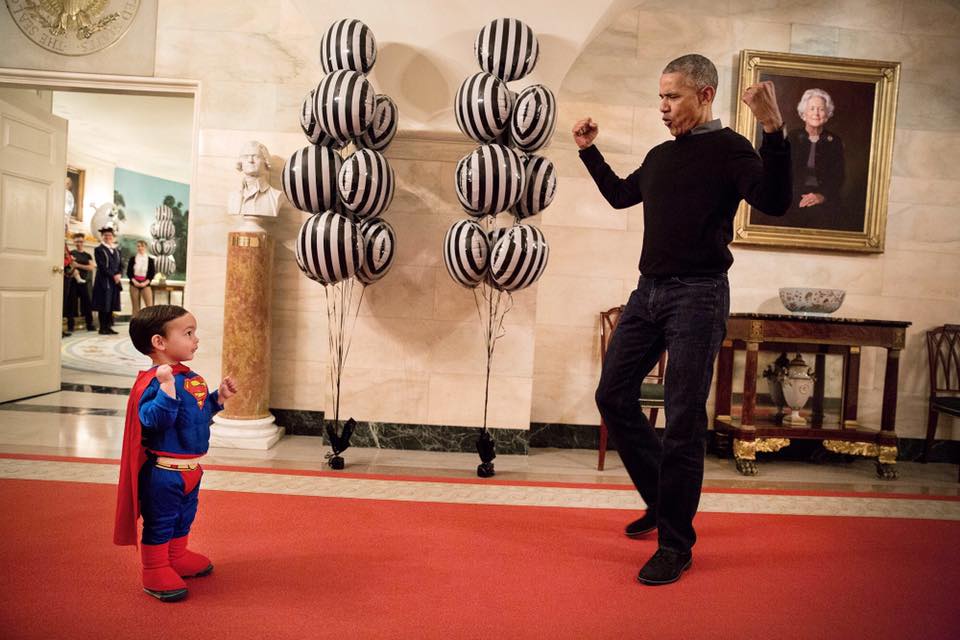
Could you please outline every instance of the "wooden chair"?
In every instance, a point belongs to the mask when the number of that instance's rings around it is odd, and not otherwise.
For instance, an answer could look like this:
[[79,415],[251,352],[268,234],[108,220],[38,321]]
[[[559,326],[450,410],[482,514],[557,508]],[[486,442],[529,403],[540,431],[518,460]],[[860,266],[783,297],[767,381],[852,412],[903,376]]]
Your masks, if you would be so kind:
[[[655,426],[659,410],[664,404],[664,387],[663,383],[666,359],[666,352],[661,354],[655,373],[645,376],[645,381],[641,386],[639,401],[640,407],[646,407],[650,409],[650,423]],[[618,323],[625,306],[621,305],[600,313],[601,363],[604,361],[607,348]],[[603,471],[608,438],[608,429],[601,416],[600,429],[600,438],[598,456],[598,470]]]
[[935,436],[939,414],[944,413],[951,416],[960,417],[960,324],[948,324],[928,331],[926,335],[929,362],[930,386],[928,421],[925,444],[921,461],[927,462],[928,453]]

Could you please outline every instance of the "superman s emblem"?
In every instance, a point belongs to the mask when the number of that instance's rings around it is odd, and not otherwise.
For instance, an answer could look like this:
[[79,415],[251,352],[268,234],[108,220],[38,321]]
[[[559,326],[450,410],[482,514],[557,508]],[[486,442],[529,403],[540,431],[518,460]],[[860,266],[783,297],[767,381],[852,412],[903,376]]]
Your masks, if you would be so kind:
[[197,400],[198,408],[202,409],[204,405],[204,402],[208,394],[208,390],[204,379],[199,375],[192,378],[184,379],[184,389]]

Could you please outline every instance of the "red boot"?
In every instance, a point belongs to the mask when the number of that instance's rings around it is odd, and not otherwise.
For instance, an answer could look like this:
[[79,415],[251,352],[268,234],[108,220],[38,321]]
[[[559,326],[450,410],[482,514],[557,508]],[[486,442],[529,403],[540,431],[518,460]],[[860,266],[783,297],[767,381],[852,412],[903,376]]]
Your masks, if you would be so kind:
[[141,544],[141,553],[143,568],[143,586],[146,593],[164,602],[172,602],[181,600],[187,596],[187,590],[186,585],[179,575],[170,567],[169,550],[170,542],[156,545]]
[[189,534],[178,538],[172,539],[169,544],[169,555],[170,565],[179,576],[186,578],[206,576],[213,571],[213,565],[206,556],[193,552],[187,549]]

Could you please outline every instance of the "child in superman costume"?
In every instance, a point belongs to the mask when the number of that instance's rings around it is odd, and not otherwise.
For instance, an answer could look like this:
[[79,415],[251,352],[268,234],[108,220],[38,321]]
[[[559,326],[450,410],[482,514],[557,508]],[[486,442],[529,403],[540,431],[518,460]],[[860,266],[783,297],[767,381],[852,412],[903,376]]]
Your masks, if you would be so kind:
[[195,317],[180,306],[158,305],[144,308],[131,320],[129,331],[134,346],[152,359],[154,366],[139,373],[128,400],[118,491],[114,541],[117,545],[137,545],[137,516],[143,516],[141,547],[144,592],[166,602],[181,600],[188,594],[184,578],[206,576],[214,567],[208,558],[187,549],[188,535],[197,510],[200,478],[203,474],[200,459],[208,450],[212,416],[223,408],[221,403],[236,393],[235,384],[229,376],[224,378],[218,391],[208,392],[205,381],[180,362],[192,359],[198,345]]

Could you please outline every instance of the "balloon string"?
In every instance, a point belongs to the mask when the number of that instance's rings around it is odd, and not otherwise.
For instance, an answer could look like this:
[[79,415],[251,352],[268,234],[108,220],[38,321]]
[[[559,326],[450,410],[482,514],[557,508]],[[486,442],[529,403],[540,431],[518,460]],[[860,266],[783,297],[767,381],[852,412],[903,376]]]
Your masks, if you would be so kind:
[[[365,288],[362,283],[356,306],[353,305],[354,298],[353,293],[354,283],[353,278],[324,287],[327,303],[328,327],[328,341],[330,352],[330,376],[332,400],[335,425],[339,427],[340,398],[342,387],[342,377],[346,360],[348,356]],[[347,328],[352,315],[352,324]]]
[[[353,322],[350,330],[348,333],[346,350],[344,356],[344,361],[348,358],[353,336],[354,335],[360,307],[362,306],[362,299],[367,285],[360,283],[360,292],[356,307],[352,312],[353,318]],[[350,304],[348,307],[348,318],[350,314],[349,311],[353,308],[352,301],[353,285],[353,280],[351,277],[351,287]]]
[[[483,335],[486,348],[486,363],[484,396],[483,431],[486,432],[488,428],[490,385],[493,357],[497,340],[505,335],[504,324],[505,316],[513,307],[512,293],[493,288],[488,279],[484,279],[481,284],[473,289],[475,304],[483,330]],[[494,225],[493,217],[489,217],[484,220],[487,236]]]
[[335,328],[336,308],[336,303],[335,292],[331,292],[332,285],[325,285],[324,288],[327,305],[328,327],[328,342],[330,358],[330,373],[331,395],[334,411],[334,415],[338,417],[338,411],[339,397],[337,391],[339,384],[339,374],[337,370],[336,357],[336,342],[335,338],[336,332]]

